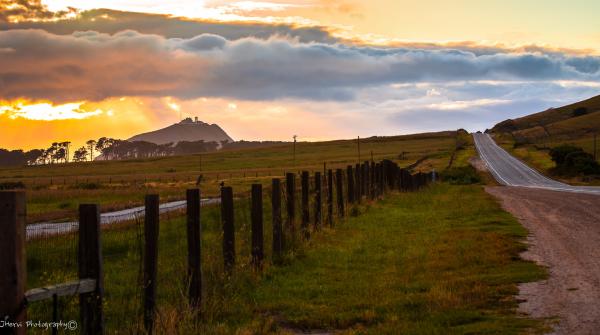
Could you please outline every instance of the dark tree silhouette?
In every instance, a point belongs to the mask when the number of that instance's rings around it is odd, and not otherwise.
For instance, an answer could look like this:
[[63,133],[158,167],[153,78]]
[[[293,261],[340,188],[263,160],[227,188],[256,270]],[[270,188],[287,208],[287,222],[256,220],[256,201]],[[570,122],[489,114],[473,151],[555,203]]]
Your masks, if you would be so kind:
[[0,166],[18,166],[27,165],[38,164],[43,161],[43,156],[44,150],[39,149],[35,149],[25,152],[22,150],[14,150],[10,151],[5,149],[0,149]]
[[93,140],[88,140],[86,143],[89,153],[90,157],[90,161],[93,161],[94,159],[94,151],[97,141],[92,139]]
[[88,156],[88,152],[85,146],[83,146],[75,151],[73,155],[73,161],[78,162],[82,162],[86,161]]

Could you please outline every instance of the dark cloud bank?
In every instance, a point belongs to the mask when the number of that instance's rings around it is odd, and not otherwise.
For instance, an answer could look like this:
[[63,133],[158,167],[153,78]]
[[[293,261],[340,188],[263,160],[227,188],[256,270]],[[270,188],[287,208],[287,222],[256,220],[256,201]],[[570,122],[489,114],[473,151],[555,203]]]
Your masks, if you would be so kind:
[[[234,40],[247,37],[253,37],[265,39],[275,35],[294,37],[301,42],[318,42],[331,43],[339,40],[333,37],[325,27],[296,27],[284,24],[243,23],[231,22],[216,22],[196,20],[166,15],[129,12],[106,9],[97,9],[80,12],[76,19],[66,19],[54,21],[24,21],[16,23],[3,22],[2,17],[9,16],[0,14],[0,30],[19,29],[41,29],[54,34],[68,35],[78,31],[94,31],[102,33],[113,34],[126,30],[133,30],[145,34],[155,34],[170,38],[190,38],[206,33],[220,35],[230,40]],[[24,10],[22,16],[44,18],[51,15],[65,15],[50,12],[41,7],[36,7],[30,11]]]
[[145,34],[130,30],[109,34],[90,31],[61,35],[41,30],[12,29],[0,32],[0,96],[7,99],[22,97],[63,101],[86,99],[95,100],[118,96],[173,96],[185,99],[208,96],[219,96],[243,99],[273,99],[290,97],[318,100],[348,100],[353,98],[357,89],[391,83],[440,82],[462,80],[496,80],[501,81],[524,80],[573,80],[592,81],[600,79],[600,57],[576,56],[557,53],[492,53],[478,54],[469,51],[454,49],[374,48],[301,41],[297,39],[273,37],[266,39],[252,37],[228,38],[214,34],[202,34],[187,38],[167,38],[159,35]]

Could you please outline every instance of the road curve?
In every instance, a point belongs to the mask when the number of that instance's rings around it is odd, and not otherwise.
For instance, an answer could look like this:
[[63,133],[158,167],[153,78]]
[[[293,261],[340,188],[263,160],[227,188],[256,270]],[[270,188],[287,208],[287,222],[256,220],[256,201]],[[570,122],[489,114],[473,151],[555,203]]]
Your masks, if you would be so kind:
[[541,174],[524,163],[511,155],[502,148],[496,144],[489,134],[475,133],[473,135],[476,147],[480,157],[483,160],[494,177],[500,184],[508,186],[516,186],[568,192],[593,194],[600,195],[600,187],[586,186],[573,186],[553,180]]
[[[48,223],[39,223],[27,225],[26,230],[26,239],[28,240],[50,236],[70,233],[78,230],[78,222],[72,222]],[[101,225],[109,225],[115,223],[133,220],[144,217],[145,207],[141,206],[113,212],[101,213],[100,220]],[[160,204],[159,209],[160,213],[164,213],[186,208],[187,204],[185,200]],[[201,200],[201,205],[206,205],[219,203],[220,199],[214,198]]]

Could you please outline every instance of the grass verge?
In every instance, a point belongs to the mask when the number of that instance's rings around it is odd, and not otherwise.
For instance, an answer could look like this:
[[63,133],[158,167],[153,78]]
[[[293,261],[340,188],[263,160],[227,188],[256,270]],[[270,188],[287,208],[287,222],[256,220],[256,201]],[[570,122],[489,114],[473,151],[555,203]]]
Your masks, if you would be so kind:
[[269,315],[280,329],[323,329],[365,334],[463,334],[467,333],[490,334],[514,334],[538,328],[542,325],[536,321],[517,316],[515,310],[517,306],[514,296],[517,292],[517,283],[538,280],[544,276],[544,270],[532,263],[521,260],[518,256],[525,246],[521,243],[527,232],[512,216],[501,210],[497,203],[478,186],[452,186],[441,184],[419,193],[396,195],[368,209],[363,216],[352,218],[338,229],[319,236],[301,259],[287,267],[273,269],[249,296],[249,301],[256,313],[247,320]]
[[[238,231],[238,265],[232,278],[223,274],[220,253],[220,235],[217,207],[204,210],[203,261],[205,277],[205,295],[202,318],[194,318],[185,301],[185,225],[182,217],[166,218],[161,226],[159,250],[159,315],[156,326],[159,333],[246,334],[279,333],[319,330],[366,334],[497,334],[513,334],[539,331],[543,323],[516,315],[517,283],[539,280],[545,275],[543,268],[519,258],[526,231],[487,194],[480,185],[460,186],[438,184],[416,193],[390,194],[384,201],[363,205],[352,212],[361,214],[313,235],[312,239],[287,257],[287,265],[277,267],[267,263],[264,273],[255,273],[249,266],[249,227],[243,213],[247,211],[247,203],[239,202],[236,216]],[[106,231],[103,235],[106,278],[106,316],[109,333],[129,333],[140,331],[139,242],[139,226]],[[30,285],[40,284],[40,275],[50,282],[69,276],[51,271],[68,268],[58,263],[65,260],[54,256],[55,264],[43,263],[37,258],[50,256],[33,245],[29,257]],[[61,317],[76,315],[76,301],[66,299],[62,306]],[[51,317],[41,306],[32,306],[30,316]],[[270,229],[266,229],[266,255],[270,260]],[[55,247],[62,243],[67,251],[74,244],[60,238]],[[268,213],[265,222],[270,222]]]

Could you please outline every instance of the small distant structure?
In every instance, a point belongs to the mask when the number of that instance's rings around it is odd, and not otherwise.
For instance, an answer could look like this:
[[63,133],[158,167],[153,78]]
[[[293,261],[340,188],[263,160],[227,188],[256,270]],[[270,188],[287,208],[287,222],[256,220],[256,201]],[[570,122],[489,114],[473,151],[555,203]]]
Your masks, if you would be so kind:
[[193,120],[191,117],[188,117],[180,121],[181,124],[207,124],[204,122],[199,120],[199,117],[195,116]]

